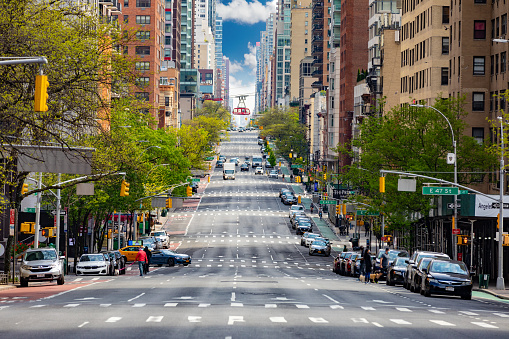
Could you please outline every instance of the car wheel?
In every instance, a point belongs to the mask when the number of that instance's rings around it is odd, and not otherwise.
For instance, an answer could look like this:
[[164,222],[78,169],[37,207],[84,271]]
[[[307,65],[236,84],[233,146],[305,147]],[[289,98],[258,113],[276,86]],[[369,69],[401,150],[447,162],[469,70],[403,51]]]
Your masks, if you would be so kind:
[[390,278],[389,282],[390,286],[394,286],[395,284],[395,283],[392,278],[391,280]]
[[20,278],[20,287],[28,287],[28,280],[24,278]]
[[65,282],[64,276],[63,273],[60,277],[60,278],[57,279],[57,284],[59,285],[63,285]]
[[188,266],[190,264],[186,263],[184,264],[182,265],[184,266]]
[[471,300],[472,296],[472,294],[470,293],[466,294],[465,294],[460,297],[464,300]]
[[309,256],[312,256],[313,255],[312,252],[309,252]]
[[168,266],[170,267],[175,266],[175,263],[173,258],[169,258],[168,261]]
[[420,290],[420,294],[424,296],[425,291],[424,293],[424,289],[421,288]]
[[426,297],[430,297],[431,295],[430,291],[428,290],[430,289],[428,289],[424,291],[424,296]]
[[411,292],[415,292],[415,291],[414,287],[411,283],[409,289]]

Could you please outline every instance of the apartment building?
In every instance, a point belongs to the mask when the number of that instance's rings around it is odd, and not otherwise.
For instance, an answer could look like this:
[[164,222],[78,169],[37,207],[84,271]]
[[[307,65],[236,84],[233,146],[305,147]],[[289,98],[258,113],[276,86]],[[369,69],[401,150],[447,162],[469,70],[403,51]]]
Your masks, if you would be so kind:
[[295,101],[299,100],[300,65],[303,58],[311,55],[311,38],[310,29],[312,25],[312,4],[311,0],[305,0],[303,1],[293,1],[291,11],[291,55],[290,68],[291,72],[290,77],[290,100]]
[[275,58],[274,62],[275,68],[275,73],[272,92],[273,98],[273,105],[285,105],[285,100],[289,97],[291,72],[290,68],[291,54],[291,42],[290,38],[291,26],[291,0],[279,0],[275,26]]
[[329,84],[329,73],[328,75],[330,44],[329,40],[330,34],[329,25],[331,4],[330,0],[313,0],[312,5],[312,54],[314,61],[313,67],[314,67],[313,75],[316,79],[312,87],[319,91],[327,89]]

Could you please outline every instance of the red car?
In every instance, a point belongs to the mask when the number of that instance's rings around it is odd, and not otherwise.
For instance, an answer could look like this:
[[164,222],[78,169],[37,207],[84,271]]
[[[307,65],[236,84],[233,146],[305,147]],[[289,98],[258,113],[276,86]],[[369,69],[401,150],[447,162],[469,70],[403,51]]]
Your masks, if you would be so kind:
[[353,276],[354,274],[354,267],[356,259],[361,255],[359,253],[355,253],[353,254],[352,254],[346,263],[345,275],[348,275]]

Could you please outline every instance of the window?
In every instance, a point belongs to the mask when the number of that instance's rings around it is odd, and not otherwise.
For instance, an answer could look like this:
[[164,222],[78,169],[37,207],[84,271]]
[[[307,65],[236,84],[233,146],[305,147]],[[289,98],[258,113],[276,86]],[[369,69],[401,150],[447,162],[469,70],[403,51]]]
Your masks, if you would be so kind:
[[474,56],[473,59],[473,75],[485,75],[485,57],[483,56]]
[[305,21],[305,26],[308,26],[308,21]]
[[449,37],[442,37],[442,54],[445,55],[449,54]]
[[165,36],[165,45],[172,45],[172,40],[171,36]]
[[475,20],[474,23],[474,39],[486,39],[486,21],[484,20]]
[[129,0],[124,0],[124,7],[127,7],[125,8],[129,7]]
[[506,52],[502,52],[500,55],[500,69],[501,73],[504,73],[506,70]]
[[494,57],[492,54],[490,60],[491,60],[490,67],[490,74],[493,75],[494,73]]
[[172,27],[171,23],[167,23],[166,25],[165,23],[165,33],[167,33],[171,34],[172,32]]
[[442,24],[449,24],[449,6],[443,6],[442,9]]
[[486,2],[486,0],[474,0],[474,3],[481,4],[485,4]]
[[140,40],[146,40],[150,39],[150,31],[137,31],[136,34],[136,38]]
[[138,7],[147,8],[151,7],[151,0],[136,0],[136,6]]
[[308,34],[308,30],[306,29],[304,33],[306,36]]
[[135,95],[138,100],[147,101],[149,101],[149,93],[147,92],[136,92]]
[[441,85],[448,85],[448,74],[449,76],[448,68],[446,67],[442,67],[441,70]]
[[305,53],[307,53],[308,52],[308,48],[306,47],[305,49]]
[[135,50],[135,54],[138,55],[150,55],[150,46],[136,46]]
[[501,16],[501,35],[503,35],[504,36],[507,32],[507,14],[505,14]]
[[166,11],[165,14],[165,20],[168,21],[172,21],[172,12],[170,11]]
[[128,15],[124,15],[123,17],[123,21],[125,24],[129,23],[129,16]]
[[136,62],[135,65],[135,69],[138,70],[150,70],[150,62]]
[[484,107],[485,93],[483,92],[473,92],[472,95],[472,111],[484,111]]
[[484,141],[484,128],[480,127],[472,127],[472,137],[480,144],[482,144]]
[[308,44],[308,39],[305,39],[305,44]]
[[137,15],[136,18],[136,24],[140,24],[142,25],[146,24],[150,24],[150,16],[141,16]]
[[145,87],[149,85],[150,78],[148,77],[138,77],[135,82],[136,86],[141,88]]

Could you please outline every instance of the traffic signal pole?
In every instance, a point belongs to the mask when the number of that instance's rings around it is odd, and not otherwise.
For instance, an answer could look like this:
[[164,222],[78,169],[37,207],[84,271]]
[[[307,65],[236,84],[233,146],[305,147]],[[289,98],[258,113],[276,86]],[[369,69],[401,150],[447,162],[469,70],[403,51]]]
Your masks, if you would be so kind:
[[[40,214],[41,206],[42,192],[37,193],[36,204],[36,217],[34,229],[34,248],[38,248],[39,243],[40,223]],[[38,187],[39,191],[42,187],[42,172],[39,172],[39,176]]]

